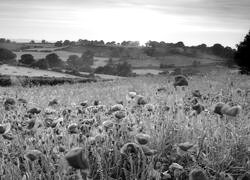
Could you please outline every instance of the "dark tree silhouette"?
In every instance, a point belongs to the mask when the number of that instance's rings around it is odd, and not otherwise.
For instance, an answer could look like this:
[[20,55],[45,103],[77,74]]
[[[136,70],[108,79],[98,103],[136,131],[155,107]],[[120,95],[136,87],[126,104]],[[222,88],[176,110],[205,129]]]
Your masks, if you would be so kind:
[[7,49],[1,48],[0,49],[0,62],[6,63],[13,62],[15,61],[16,55],[17,54],[15,54],[11,51]]
[[18,61],[21,63],[26,65],[30,65],[34,63],[35,61],[34,57],[30,54],[24,54],[20,57],[22,58]]
[[35,67],[36,67],[40,69],[48,69],[49,65],[47,60],[45,59],[39,59],[39,60],[35,62],[30,66]]
[[45,59],[47,60],[49,67],[58,67],[62,66],[63,62],[62,61],[57,54],[53,53],[49,54],[48,54]]
[[89,66],[93,65],[94,61],[94,53],[91,51],[88,50],[82,54],[81,59],[83,63],[83,65],[88,65]]
[[242,74],[243,73],[250,74],[250,30],[246,36],[245,35],[244,41],[240,42],[241,43],[237,45],[237,50],[235,54],[235,63],[240,66]]
[[81,59],[76,55],[70,55],[68,59],[67,60],[67,64],[73,68],[80,68],[78,67],[82,66]]

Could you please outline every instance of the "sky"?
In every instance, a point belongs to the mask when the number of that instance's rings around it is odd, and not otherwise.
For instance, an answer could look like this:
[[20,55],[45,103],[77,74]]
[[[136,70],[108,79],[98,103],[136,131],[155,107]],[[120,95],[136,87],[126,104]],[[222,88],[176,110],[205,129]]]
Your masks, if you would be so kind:
[[122,42],[124,40],[140,41],[142,45],[149,40],[171,42],[175,43],[181,41],[188,45],[196,45],[204,43],[208,45],[219,43],[225,46],[229,46],[233,47],[241,41],[250,29],[250,0],[0,0],[0,37],[12,39],[29,39],[40,40],[44,39],[50,41],[63,40],[67,39],[72,40],[84,39]]

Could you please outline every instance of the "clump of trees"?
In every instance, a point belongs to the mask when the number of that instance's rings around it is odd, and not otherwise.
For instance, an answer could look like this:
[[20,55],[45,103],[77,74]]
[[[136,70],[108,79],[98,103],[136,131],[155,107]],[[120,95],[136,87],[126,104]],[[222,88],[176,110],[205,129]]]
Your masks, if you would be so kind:
[[68,64],[69,68],[79,71],[91,72],[92,71],[91,67],[94,63],[94,53],[91,51],[88,50],[84,52],[81,57],[80,57],[76,55],[70,55],[67,61],[67,66]]
[[237,51],[236,51],[234,59],[236,64],[239,66],[240,66],[241,72],[241,73],[246,74],[250,74],[250,30],[246,36],[245,36],[244,40],[237,45]]
[[0,48],[0,63],[13,64],[17,63],[16,62],[16,54],[15,54],[11,51],[7,49],[3,48]]
[[34,63],[35,63],[35,59],[34,59],[33,55],[29,54],[25,54],[21,55],[21,60],[20,58],[19,63],[21,63],[25,65],[30,65]]
[[132,66],[126,62],[115,64],[113,64],[111,59],[110,58],[109,63],[106,63],[108,64],[102,67],[99,67],[95,69],[95,73],[99,74],[103,74],[114,75],[127,77],[132,75]]

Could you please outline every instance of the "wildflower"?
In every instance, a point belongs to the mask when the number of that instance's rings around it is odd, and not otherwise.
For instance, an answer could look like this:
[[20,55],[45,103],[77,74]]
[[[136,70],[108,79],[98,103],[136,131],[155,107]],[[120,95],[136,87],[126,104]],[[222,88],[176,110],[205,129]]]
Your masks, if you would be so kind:
[[141,147],[143,151],[146,156],[151,156],[156,154],[158,152],[155,150],[151,149],[147,146],[146,145],[142,145]]
[[0,134],[5,134],[9,132],[11,128],[11,124],[9,123],[5,123],[7,124],[0,124]]
[[220,102],[216,104],[214,109],[214,113],[218,114],[222,116],[223,115],[234,116],[234,117],[238,115],[241,111],[242,108],[239,105],[231,107],[227,104],[225,104],[221,102]]
[[73,123],[68,126],[68,131],[70,134],[74,134],[78,132],[78,125],[75,123]]
[[14,109],[16,103],[14,99],[12,98],[7,98],[4,103],[4,107],[6,111],[7,109],[7,111],[13,109]]
[[186,142],[178,144],[178,146],[181,150],[186,151],[187,151],[193,147],[193,146],[194,145],[189,142]]
[[137,105],[143,105],[147,104],[147,102],[144,96],[138,95],[137,98]]
[[124,106],[121,104],[115,104],[117,105],[113,105],[110,109],[110,113],[112,113],[118,111],[124,110]]
[[196,168],[192,170],[189,174],[189,180],[208,180],[208,178],[205,173],[202,169],[198,169]]
[[28,150],[25,154],[25,156],[24,154],[25,159],[32,161],[34,161],[39,158],[39,156],[43,155],[41,154],[43,153],[38,150]]
[[59,104],[57,99],[53,99],[53,100],[49,102],[48,106],[54,106]]
[[42,111],[41,110],[36,108],[32,108],[28,110],[27,113],[30,114],[35,115],[33,114],[38,114]]
[[87,160],[84,156],[83,152],[83,148],[79,147],[78,147],[71,149],[65,156],[66,161],[67,161],[70,166],[76,169],[80,169],[85,170],[89,169],[89,165]]
[[141,145],[145,145],[148,144],[149,140],[150,140],[150,136],[147,134],[139,133],[135,135],[135,139],[137,143]]
[[174,87],[181,86],[188,86],[188,82],[185,76],[181,75],[179,75],[175,77],[174,86]]
[[192,92],[192,94],[194,97],[201,98],[202,96],[199,90],[196,90]]

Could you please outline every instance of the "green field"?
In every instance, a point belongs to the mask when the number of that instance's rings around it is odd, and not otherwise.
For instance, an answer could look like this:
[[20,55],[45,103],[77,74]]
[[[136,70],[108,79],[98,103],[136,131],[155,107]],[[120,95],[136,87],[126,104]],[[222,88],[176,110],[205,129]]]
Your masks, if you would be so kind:
[[[250,97],[246,93],[250,86],[250,80],[248,76],[232,74],[231,70],[214,68],[214,70],[204,74],[188,77],[189,86],[185,88],[174,88],[172,83],[174,78],[170,76],[140,77],[122,79],[111,82],[104,82],[68,85],[34,87],[30,88],[16,87],[0,88],[0,124],[10,123],[10,129],[4,134],[0,136],[1,141],[0,146],[0,165],[1,179],[86,179],[86,172],[89,179],[134,179],[141,180],[152,179],[159,180],[169,174],[172,178],[181,180],[188,179],[187,175],[193,168],[202,168],[210,179],[221,179],[223,174],[231,175],[235,178],[249,170],[249,160],[250,134],[249,117]],[[88,171],[77,170],[69,166],[64,157],[74,147],[81,147],[84,154],[74,163],[82,163],[83,158],[89,165]],[[226,116],[221,117],[213,112],[214,106],[219,101],[233,105],[240,105],[243,110],[235,117]],[[191,102],[194,98],[192,94],[193,90],[199,90],[203,98],[197,98],[199,104],[204,105],[204,111],[197,115],[193,112]],[[6,98],[12,98],[16,101],[21,97],[29,103],[24,106],[18,103],[6,109],[4,105]],[[148,145],[139,145],[135,138],[139,132],[149,135]],[[126,97],[131,90],[142,96],[147,105],[137,105],[139,96],[132,100]],[[110,107],[122,101],[124,108],[112,113]],[[187,142],[193,146],[187,151],[180,150],[180,143]],[[32,115],[27,112],[33,106],[41,110],[39,114]],[[48,107],[48,103],[53,99],[57,99],[59,104]],[[112,125],[107,130],[102,122],[110,121]],[[93,106],[94,100],[99,100],[101,105]],[[132,143],[132,149],[126,149],[126,143]],[[173,163],[177,163],[181,166],[172,170]],[[80,105],[83,101],[87,101],[87,108]],[[165,87],[164,91],[158,93],[157,89]],[[76,122],[75,133],[68,128],[74,127]],[[53,127],[47,122],[51,122],[57,122]]]
[[63,73],[61,73],[53,71],[44,70],[29,68],[17,66],[1,65],[0,66],[0,75],[20,76],[37,77],[46,77],[63,78],[79,78],[79,77]]

